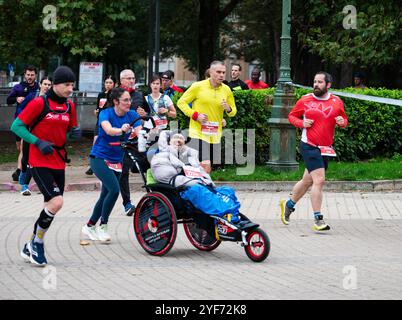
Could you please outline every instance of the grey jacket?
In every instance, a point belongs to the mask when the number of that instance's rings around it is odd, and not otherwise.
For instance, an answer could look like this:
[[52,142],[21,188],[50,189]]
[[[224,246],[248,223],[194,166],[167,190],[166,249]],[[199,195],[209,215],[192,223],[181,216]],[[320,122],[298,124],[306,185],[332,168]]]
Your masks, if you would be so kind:
[[189,178],[184,175],[180,175],[175,179],[174,186],[177,187],[183,185],[189,186],[200,183],[215,186],[211,178],[200,165],[198,158],[198,151],[184,145],[180,150],[178,150],[172,146],[168,145],[166,136],[164,132],[162,132],[158,141],[158,145],[160,152],[154,155],[151,161],[151,169],[154,179],[161,183],[170,183],[172,178],[183,171],[183,168],[186,164],[196,168],[199,168],[202,174],[202,178],[193,179]]

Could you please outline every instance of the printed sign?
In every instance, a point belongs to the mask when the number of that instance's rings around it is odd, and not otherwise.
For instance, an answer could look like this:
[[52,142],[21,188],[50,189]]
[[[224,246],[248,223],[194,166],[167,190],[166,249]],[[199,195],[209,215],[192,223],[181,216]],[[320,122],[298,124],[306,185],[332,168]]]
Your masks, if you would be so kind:
[[102,91],[103,77],[103,63],[95,62],[83,62],[80,64],[79,83],[79,90],[82,91],[92,92],[86,95],[92,97],[97,97],[98,93]]

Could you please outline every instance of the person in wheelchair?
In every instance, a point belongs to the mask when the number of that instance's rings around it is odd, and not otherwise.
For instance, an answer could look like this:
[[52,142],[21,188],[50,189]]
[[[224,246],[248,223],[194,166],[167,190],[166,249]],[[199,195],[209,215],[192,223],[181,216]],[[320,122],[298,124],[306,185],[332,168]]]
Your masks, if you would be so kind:
[[182,190],[180,194],[183,199],[191,202],[196,208],[209,215],[217,215],[234,223],[240,223],[239,213],[240,203],[237,199],[233,188],[227,186],[217,187],[210,176],[201,165],[198,158],[198,151],[185,145],[186,139],[182,133],[176,132],[161,131],[158,142],[159,152],[154,155],[151,161],[151,169],[153,177],[157,182],[171,185]]
[[[167,131],[162,131],[159,137],[158,144],[159,152],[154,155],[151,161],[151,169],[154,179],[160,183],[170,184],[175,187],[179,187],[185,185],[189,186],[201,183],[208,185],[215,186],[209,174],[205,172],[198,159],[198,151],[185,145],[185,136],[181,133],[170,133]],[[187,170],[191,171],[186,175]]]

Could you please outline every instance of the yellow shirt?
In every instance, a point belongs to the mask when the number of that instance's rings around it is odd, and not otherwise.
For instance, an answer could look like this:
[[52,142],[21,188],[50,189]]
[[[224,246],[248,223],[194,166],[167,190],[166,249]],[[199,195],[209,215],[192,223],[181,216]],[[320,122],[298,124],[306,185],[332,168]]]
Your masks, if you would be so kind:
[[[215,144],[220,143],[222,134],[222,122],[224,109],[221,105],[223,99],[227,101],[232,110],[227,114],[230,118],[236,115],[237,111],[233,94],[231,90],[227,85],[223,84],[216,88],[212,87],[209,79],[193,83],[189,89],[185,91],[181,98],[177,102],[178,107],[184,114],[190,118],[189,137],[194,138],[201,139],[209,143]],[[202,130],[202,126],[199,122],[191,119],[195,112],[202,114],[206,114],[208,117],[208,121],[213,126],[218,126],[217,132],[215,133],[204,134],[205,130]],[[191,102],[192,104],[192,108],[188,107]]]

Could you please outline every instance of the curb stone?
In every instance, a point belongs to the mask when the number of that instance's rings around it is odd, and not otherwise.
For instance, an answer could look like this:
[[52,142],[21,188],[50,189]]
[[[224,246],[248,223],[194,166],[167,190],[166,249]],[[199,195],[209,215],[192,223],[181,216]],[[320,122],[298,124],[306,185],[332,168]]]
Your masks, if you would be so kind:
[[[358,191],[367,192],[402,191],[402,180],[384,180],[380,181],[330,181],[326,182],[324,191],[341,192],[347,192]],[[278,192],[291,191],[296,182],[292,181],[268,181],[264,182],[230,181],[225,182],[217,181],[215,185],[229,185],[240,191],[261,191]],[[101,191],[101,181],[85,181],[83,182],[66,183],[65,191]],[[11,183],[0,183],[0,192],[5,191],[10,191],[14,192],[19,191],[19,185]],[[130,182],[130,189],[133,190],[139,191],[143,189],[143,183],[137,182]],[[33,191],[38,191],[36,184],[31,184],[29,188]]]

